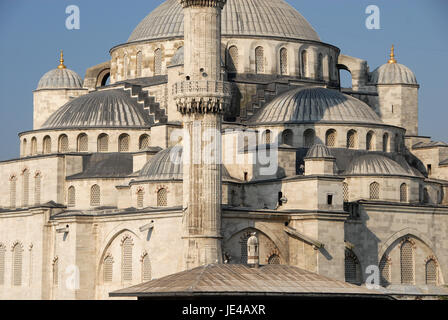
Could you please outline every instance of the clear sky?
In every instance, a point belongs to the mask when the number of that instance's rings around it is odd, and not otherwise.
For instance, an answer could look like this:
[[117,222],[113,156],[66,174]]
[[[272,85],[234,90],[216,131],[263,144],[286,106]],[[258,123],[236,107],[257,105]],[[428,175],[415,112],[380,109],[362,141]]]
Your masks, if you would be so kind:
[[[0,137],[0,160],[18,157],[19,153],[18,133],[32,129],[33,98],[32,93],[42,75],[58,65],[59,50],[64,49],[66,65],[83,77],[87,68],[109,59],[109,49],[118,44],[125,42],[133,30],[142,19],[163,1],[155,0],[0,0]],[[395,44],[397,60],[414,71],[420,84],[420,135],[431,136],[436,140],[448,141],[448,104],[446,96],[448,92],[448,1],[443,0],[286,0],[293,6],[313,25],[323,41],[338,46],[342,53],[367,60],[371,70],[386,62],[391,44]],[[366,7],[373,4],[380,8],[381,30],[369,30],[365,27]],[[80,30],[66,30],[66,7],[73,4],[79,6],[81,22]]]

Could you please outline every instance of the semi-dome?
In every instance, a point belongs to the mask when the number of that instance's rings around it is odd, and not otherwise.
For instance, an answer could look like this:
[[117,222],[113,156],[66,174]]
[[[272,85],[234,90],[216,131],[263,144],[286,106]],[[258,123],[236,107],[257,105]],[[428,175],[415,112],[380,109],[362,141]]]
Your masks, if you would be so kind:
[[37,90],[46,89],[80,89],[83,87],[83,83],[82,79],[76,72],[69,69],[62,69],[56,68],[46,73],[40,80],[37,87]]
[[320,122],[331,123],[356,123],[383,124],[378,115],[365,103],[351,96],[343,94],[339,91],[323,88],[314,87],[316,88],[299,88],[293,89],[284,93],[273,100],[252,117],[251,122],[260,124],[289,123],[316,123]]
[[345,172],[345,175],[377,175],[381,176],[386,175],[415,176],[415,174],[409,166],[408,170],[404,168],[397,162],[386,156],[379,154],[367,154],[354,158],[350,164]]
[[397,63],[388,63],[381,66],[372,72],[370,82],[376,84],[407,84],[416,85],[418,84],[416,78],[415,74],[407,67],[401,64]]
[[[166,149],[159,152],[146,163],[144,167],[140,170],[138,180],[183,180],[183,161],[182,163],[183,148],[181,145],[177,145]],[[222,176],[224,180],[231,180],[232,178],[225,167],[226,166],[222,166]]]
[[[222,13],[222,36],[251,36],[276,37],[309,40],[320,41],[318,34],[301,14],[291,6],[283,0],[228,0]],[[178,0],[167,0],[142,20],[130,36],[128,42],[148,40],[155,40],[176,37],[183,37],[184,28],[182,8]]]
[[328,147],[322,144],[314,144],[308,151],[306,155],[306,159],[327,158],[334,158],[334,157]]
[[152,124],[151,118],[135,100],[130,98],[126,92],[118,89],[106,90],[93,92],[70,101],[53,113],[47,121],[43,125],[42,129],[79,128],[93,128],[98,127],[102,128],[106,127],[111,128],[117,127],[140,128],[147,127]]

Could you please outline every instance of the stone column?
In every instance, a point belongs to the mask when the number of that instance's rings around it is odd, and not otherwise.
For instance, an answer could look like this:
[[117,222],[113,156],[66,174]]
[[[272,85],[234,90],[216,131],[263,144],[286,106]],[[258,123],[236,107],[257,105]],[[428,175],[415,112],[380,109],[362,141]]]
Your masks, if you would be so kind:
[[184,129],[183,176],[183,200],[184,213],[183,222],[184,256],[185,268],[189,269],[202,265],[222,262],[221,243],[221,232],[222,164],[221,130],[222,116],[229,104],[231,96],[229,84],[222,81],[223,77],[221,70],[221,11],[227,0],[179,0],[184,9],[184,39],[185,61],[184,70],[185,80],[173,85],[173,94],[178,110],[182,115]]

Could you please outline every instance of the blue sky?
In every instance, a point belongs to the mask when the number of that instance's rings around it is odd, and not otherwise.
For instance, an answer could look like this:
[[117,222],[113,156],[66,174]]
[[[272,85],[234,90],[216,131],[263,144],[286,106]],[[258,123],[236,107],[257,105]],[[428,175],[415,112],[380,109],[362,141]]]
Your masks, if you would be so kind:
[[[0,0],[0,137],[0,161],[19,156],[18,133],[32,129],[33,91],[42,75],[58,65],[59,50],[64,49],[66,65],[83,77],[87,68],[109,59],[109,49],[118,44],[125,42],[133,30],[142,19],[163,1],[159,0],[129,0],[125,1],[105,0]],[[436,140],[448,141],[448,103],[445,96],[448,91],[448,38],[446,34],[448,27],[448,1],[442,0],[288,0],[314,27],[323,41],[338,46],[343,53],[368,60],[371,70],[387,61],[391,44],[395,43],[398,62],[406,65],[414,71],[420,84],[420,135],[431,136]],[[66,14],[65,7],[73,4],[79,6],[81,14],[81,29],[69,31],[65,27]],[[381,9],[381,30],[369,30],[365,27],[366,7],[373,4]]]

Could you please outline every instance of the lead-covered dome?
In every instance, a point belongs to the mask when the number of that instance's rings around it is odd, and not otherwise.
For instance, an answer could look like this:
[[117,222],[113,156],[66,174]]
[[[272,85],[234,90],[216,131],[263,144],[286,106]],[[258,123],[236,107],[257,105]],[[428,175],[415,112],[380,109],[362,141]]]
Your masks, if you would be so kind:
[[75,72],[69,69],[63,68],[65,69],[57,68],[46,73],[40,80],[37,87],[37,90],[48,89],[82,89],[83,85],[82,78]]
[[409,165],[406,169],[397,162],[383,155],[379,154],[367,154],[355,158],[350,164],[344,174],[347,175],[376,175],[385,176],[389,175],[410,176],[415,176],[415,173]]
[[334,90],[315,87],[317,88],[298,88],[288,91],[274,99],[256,114],[252,117],[251,122],[259,124],[290,123],[316,123],[320,122],[331,123],[358,123],[383,124],[378,115],[365,103],[353,97]]
[[371,75],[370,82],[376,84],[405,84],[418,85],[417,80],[415,74],[407,67],[401,64],[397,63],[388,63],[381,66],[372,72]]
[[308,151],[305,158],[308,159],[312,159],[331,158],[335,158],[332,154],[328,147],[322,144],[314,144]]
[[[283,0],[228,0],[222,13],[222,36],[252,36],[275,37],[320,41],[318,34],[301,14]],[[174,37],[183,37],[184,29],[182,8],[178,0],[167,0],[142,20],[130,36],[127,42],[132,42],[146,40],[155,40]]]
[[137,128],[146,128],[152,124],[151,118],[135,100],[130,98],[126,92],[122,90],[115,89],[113,90],[96,91],[77,98],[67,103],[56,111],[43,125],[43,129],[78,128],[115,128],[122,128],[126,127]]

